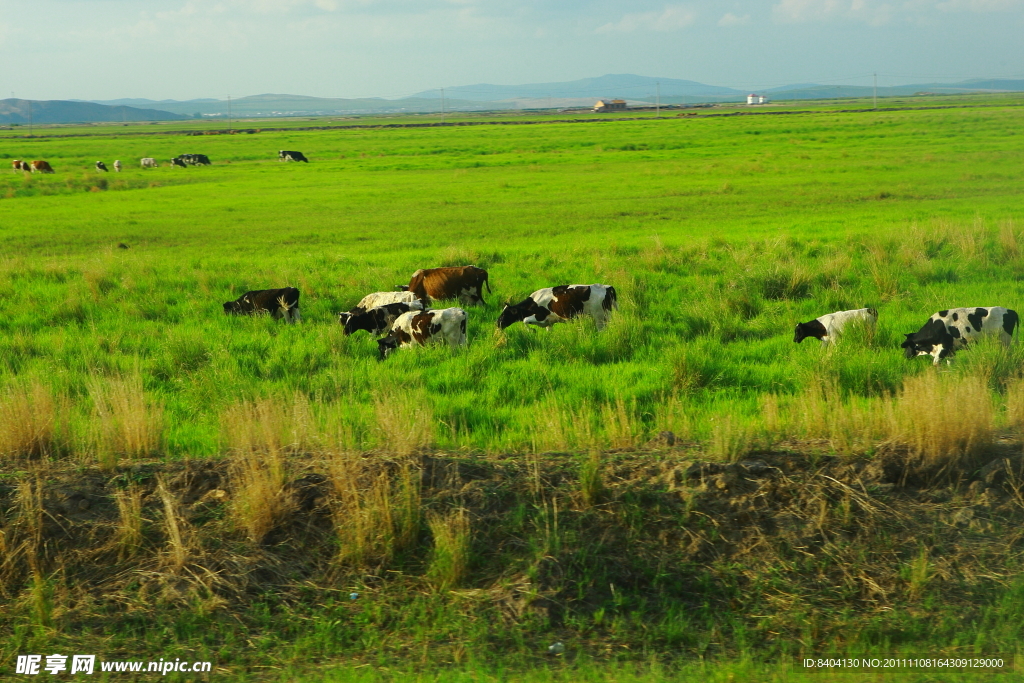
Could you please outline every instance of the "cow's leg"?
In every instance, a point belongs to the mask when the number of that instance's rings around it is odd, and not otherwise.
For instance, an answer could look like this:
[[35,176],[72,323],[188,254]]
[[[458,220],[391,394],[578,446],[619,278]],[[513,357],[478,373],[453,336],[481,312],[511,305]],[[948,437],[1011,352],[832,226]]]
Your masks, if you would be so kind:
[[301,322],[301,316],[299,308],[297,304],[291,311],[292,315],[292,322],[295,323]]

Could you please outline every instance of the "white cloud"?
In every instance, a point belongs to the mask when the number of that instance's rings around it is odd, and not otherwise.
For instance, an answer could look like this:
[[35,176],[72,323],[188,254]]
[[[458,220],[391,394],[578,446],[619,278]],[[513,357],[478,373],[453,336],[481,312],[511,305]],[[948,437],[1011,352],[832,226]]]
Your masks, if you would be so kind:
[[696,18],[696,11],[684,5],[666,5],[662,11],[656,11],[626,14],[618,21],[605,24],[596,29],[595,33],[605,33],[630,32],[642,30],[667,32],[679,30],[693,24]]
[[745,25],[751,23],[751,18],[749,14],[745,14],[741,16],[738,16],[730,12],[722,16],[718,23],[719,26],[727,27],[732,26]]
[[782,23],[799,23],[820,21],[849,20],[859,21],[874,25],[886,24],[891,20],[894,12],[893,6],[883,2],[868,2],[868,0],[783,0],[773,7],[773,18]]
[[1024,0],[948,0],[937,4],[938,9],[945,12],[958,12],[962,11],[979,13],[988,12],[1001,12],[1010,11],[1024,7]]
[[780,23],[796,23],[844,20],[859,21],[874,25],[886,24],[895,19],[918,20],[940,12],[945,13],[963,12],[978,13],[1007,12],[1024,8],[1024,0],[905,0],[893,3],[871,0],[782,0],[773,6],[773,18]]

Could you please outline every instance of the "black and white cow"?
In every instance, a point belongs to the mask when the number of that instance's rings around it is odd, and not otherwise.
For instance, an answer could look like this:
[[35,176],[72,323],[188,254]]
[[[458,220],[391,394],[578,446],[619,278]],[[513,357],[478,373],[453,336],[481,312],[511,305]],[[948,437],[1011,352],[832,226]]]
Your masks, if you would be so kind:
[[933,365],[938,365],[941,358],[948,361],[957,350],[963,349],[983,336],[996,335],[1005,346],[1012,344],[1013,334],[1019,323],[1018,314],[1013,310],[997,306],[948,309],[934,313],[918,332],[906,334],[906,339],[901,345],[908,360],[919,356],[926,355],[933,356]]
[[282,161],[309,162],[302,152],[297,151],[279,150],[279,160]]
[[[211,165],[211,162],[207,155],[201,154],[182,154],[172,160],[172,165],[195,165]],[[180,161],[180,164],[176,163],[176,160]]]
[[223,304],[225,314],[234,315],[245,314],[250,315],[269,314],[275,319],[283,319],[287,322],[294,323],[301,320],[299,305],[300,291],[292,286],[286,288],[250,291],[235,300]]
[[387,336],[377,340],[381,360],[385,359],[391,352],[400,347],[421,346],[436,343],[446,343],[453,348],[466,345],[466,330],[467,316],[466,311],[460,308],[443,309],[423,311],[410,311],[399,316],[392,324]]
[[424,304],[418,300],[408,302],[400,302],[387,304],[365,310],[357,307],[351,311],[339,314],[339,322],[343,325],[345,334],[350,335],[360,330],[365,330],[372,335],[382,334],[388,331],[393,323],[400,315],[412,311],[424,311]]
[[108,172],[108,168],[107,167],[103,161],[96,161],[95,166],[96,170],[99,171]]
[[598,329],[602,329],[607,322],[612,311],[618,309],[615,287],[599,284],[588,285],[564,285],[538,290],[520,303],[512,305],[506,304],[499,317],[497,324],[501,330],[521,320],[525,324],[548,328],[555,323],[563,322],[582,315],[588,315],[593,318]]
[[177,167],[186,168],[187,166],[185,162],[180,158],[171,158],[170,162],[172,167]]
[[834,343],[846,325],[853,321],[860,321],[867,327],[873,328],[877,324],[878,314],[874,308],[864,308],[837,312],[824,315],[806,323],[797,323],[795,330],[794,342],[801,343],[806,337],[813,337],[819,339],[823,346]]

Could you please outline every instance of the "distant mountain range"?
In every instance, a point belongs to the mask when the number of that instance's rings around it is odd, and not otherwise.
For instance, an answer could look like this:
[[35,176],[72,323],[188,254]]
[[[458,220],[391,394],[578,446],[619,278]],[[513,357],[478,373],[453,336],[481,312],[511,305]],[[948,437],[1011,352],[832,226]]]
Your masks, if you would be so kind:
[[75,101],[32,101],[8,98],[0,101],[0,123],[26,125],[30,122],[40,124],[79,122],[126,122],[171,120],[191,118],[165,111],[124,106],[108,106],[96,103]]
[[[588,107],[601,98],[622,98],[632,106],[654,103],[659,97],[662,104],[726,103],[744,101],[748,91],[685,80],[617,74],[566,82],[513,85],[480,84],[445,88],[443,104],[440,89],[420,92],[408,97],[391,100],[380,98],[325,98],[280,94],[267,94],[224,100],[206,98],[182,101],[133,98],[98,101],[40,101],[31,103],[31,119],[36,123],[178,120],[192,118],[237,117],[323,116],[380,113],[425,113],[442,111],[472,111]],[[951,94],[955,93],[1024,91],[1024,80],[1000,79],[975,79],[952,84],[927,83],[877,88],[878,96],[906,96],[921,93]],[[809,83],[775,87],[757,91],[775,100],[823,99],[871,96],[873,89],[869,86],[836,86]],[[27,124],[29,111],[28,100],[0,99],[0,124]]]

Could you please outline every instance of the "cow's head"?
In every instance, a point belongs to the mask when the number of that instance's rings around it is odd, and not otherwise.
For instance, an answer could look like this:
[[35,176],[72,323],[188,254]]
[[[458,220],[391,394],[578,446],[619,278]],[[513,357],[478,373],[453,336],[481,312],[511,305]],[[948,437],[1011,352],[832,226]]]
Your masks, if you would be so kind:
[[517,304],[512,304],[506,303],[502,310],[497,322],[498,328],[502,330],[515,323],[523,320],[530,315],[531,310],[535,304],[532,299],[529,298]]
[[397,349],[399,345],[399,341],[397,337],[390,335],[377,340],[379,352],[379,359],[383,361],[387,358],[390,353]]
[[225,302],[223,306],[225,314],[237,314],[241,312],[241,306],[240,301],[233,301]]
[[364,330],[372,334],[376,333],[384,327],[386,313],[379,309],[374,309],[364,312],[358,312],[354,314],[349,314],[347,320],[343,323],[345,335],[350,335],[360,330]]
[[795,328],[794,343],[801,343],[803,339],[810,337],[821,339],[828,333],[825,327],[819,320],[814,320],[807,323],[797,323]]

